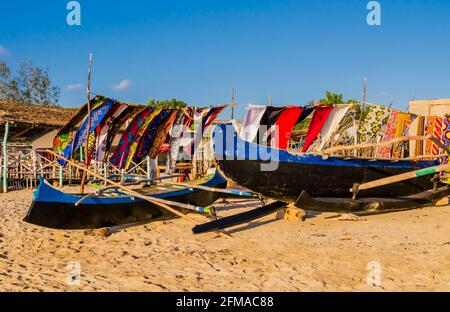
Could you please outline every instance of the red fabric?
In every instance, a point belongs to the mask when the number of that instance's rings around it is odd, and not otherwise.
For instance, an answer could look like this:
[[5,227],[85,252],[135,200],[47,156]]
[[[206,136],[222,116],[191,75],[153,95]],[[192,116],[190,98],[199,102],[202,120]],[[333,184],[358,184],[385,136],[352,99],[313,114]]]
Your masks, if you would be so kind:
[[309,127],[305,141],[303,147],[302,152],[307,152],[307,151],[311,145],[315,140],[322,129],[330,114],[333,110],[335,106],[324,106],[320,105],[322,106],[317,107],[312,118],[310,127]]
[[275,125],[278,129],[278,135],[275,135],[274,140],[273,138],[272,146],[279,149],[286,150],[287,149],[289,140],[296,123],[302,112],[304,108],[298,107],[287,107],[280,116],[277,121]]

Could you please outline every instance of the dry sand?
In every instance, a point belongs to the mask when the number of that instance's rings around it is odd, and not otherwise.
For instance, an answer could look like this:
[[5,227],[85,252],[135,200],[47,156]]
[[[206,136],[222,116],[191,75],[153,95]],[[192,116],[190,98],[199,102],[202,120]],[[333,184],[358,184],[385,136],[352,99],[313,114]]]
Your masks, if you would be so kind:
[[[304,222],[275,221],[274,215],[253,223],[230,230],[235,239],[225,239],[213,234],[195,236],[191,234],[191,224],[183,220],[158,221],[120,231],[107,238],[85,235],[83,231],[57,231],[38,227],[21,222],[31,201],[31,191],[17,191],[0,195],[0,291],[7,291],[439,291],[450,291],[450,207],[438,207],[390,214],[365,217],[366,221],[339,221],[327,218],[332,214],[324,214],[311,217]],[[381,286],[368,286],[367,281],[371,266],[367,264],[374,261],[379,262],[381,270]],[[70,270],[67,266],[70,261],[79,262],[81,269],[80,285],[68,285],[67,280]],[[255,202],[234,202],[234,209],[224,210],[221,215],[233,214],[255,206]],[[203,216],[194,216],[199,220],[203,220]]]

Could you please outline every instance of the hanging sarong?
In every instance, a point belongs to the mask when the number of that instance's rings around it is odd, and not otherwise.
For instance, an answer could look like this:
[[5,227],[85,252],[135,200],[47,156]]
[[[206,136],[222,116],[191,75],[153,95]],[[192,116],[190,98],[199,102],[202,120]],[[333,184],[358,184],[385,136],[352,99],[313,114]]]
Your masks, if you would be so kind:
[[[408,113],[400,113],[399,115],[395,138],[406,137],[408,134],[410,125],[417,117],[417,115]],[[404,144],[408,141],[404,141],[396,143],[393,146],[393,159],[397,159],[402,157],[403,147],[406,145]]]
[[284,107],[274,107],[270,106],[266,108],[266,109],[262,118],[260,122],[260,128],[254,141],[256,143],[266,145],[271,139],[271,135],[274,130],[274,127],[277,121],[285,109]]
[[122,113],[129,107],[125,104],[120,103],[116,103],[110,111],[105,119],[102,124],[97,127],[96,132],[97,138],[96,140],[95,159],[100,162],[103,161],[105,156],[108,138],[108,133],[116,119],[120,117]]
[[330,140],[332,136],[339,128],[341,122],[349,110],[353,105],[335,105],[334,108],[328,117],[320,132],[320,142],[316,149],[317,151],[321,151]]
[[298,119],[295,124],[299,124],[305,120],[307,118],[315,111],[316,107],[317,106],[304,106],[302,109],[302,111]]
[[[400,112],[396,110],[392,110],[385,128],[384,130],[385,134],[383,138],[383,141],[389,141],[395,138],[396,133],[396,129],[398,122],[398,117]],[[378,158],[385,159],[390,159],[391,157],[392,149],[392,145],[388,146],[384,146],[379,148],[378,153],[377,151]]]
[[[82,147],[88,138],[89,136],[88,145],[88,153],[93,150],[93,147],[95,143],[95,129],[102,121],[106,116],[109,110],[113,107],[114,103],[112,100],[108,100],[100,105],[96,105],[96,108],[91,111],[90,126],[90,134],[87,133],[88,123],[89,119],[86,117],[82,125],[75,135],[72,144],[70,144],[65,148],[63,152],[63,156],[68,159],[72,158],[73,154],[78,152],[80,147]],[[58,160],[60,164],[64,165],[66,162],[62,160]],[[87,163],[89,163],[89,157],[86,158]]]
[[358,133],[360,139],[360,143],[367,143],[373,138],[380,133],[383,125],[386,124],[392,110],[383,106],[376,105],[372,105],[369,109],[369,111],[367,115],[361,123]]
[[112,124],[108,132],[105,150],[105,155],[104,153],[103,159],[99,158],[98,161],[106,161],[110,153],[112,144],[118,133],[121,128],[129,122],[130,122],[141,112],[146,108],[136,105],[132,105],[128,104],[128,106]]
[[308,130],[304,144],[302,150],[302,152],[306,153],[311,145],[316,139],[334,108],[334,106],[328,106],[322,105],[317,107],[312,118],[310,126]]
[[190,108],[186,108],[186,109],[179,111],[178,115],[170,132],[169,149],[168,153],[169,157],[168,169],[171,171],[175,168],[176,163],[179,157],[177,156],[183,151],[180,151],[180,147],[182,139],[184,135],[189,128],[193,121],[193,110]]
[[[55,137],[53,141],[53,150],[58,153],[62,152],[67,146],[73,142],[74,133],[76,130],[76,126],[85,118],[87,114],[88,109],[87,103],[81,107],[78,111],[61,130],[59,130]],[[91,106],[91,110],[97,107],[107,101],[107,98],[101,96],[97,96],[90,101]]]
[[[450,148],[450,117],[445,117],[443,120],[442,140],[445,146]],[[447,164],[449,161],[450,156],[446,156],[442,158],[441,161],[443,164]]]
[[169,131],[172,127],[177,115],[177,111],[172,111],[170,115],[166,119],[164,123],[160,125],[157,131],[156,135],[154,139],[151,147],[149,151],[149,154],[150,158],[155,159],[158,154],[160,153],[161,149],[167,138],[167,135]]
[[[437,138],[442,138],[443,122],[443,118],[434,116],[428,116],[426,122],[426,133],[427,135],[431,135]],[[430,140],[426,140],[425,151],[425,155],[439,155],[440,153],[440,147],[436,144]]]
[[[418,136],[424,136],[425,134],[425,116],[419,116],[418,119],[417,131],[415,134]],[[415,146],[415,151],[414,155],[416,156],[420,156],[424,155],[424,141],[422,140],[418,141],[416,141]]]
[[287,107],[283,112],[277,121],[275,126],[277,127],[276,135],[272,137],[272,147],[277,148],[285,151],[288,147],[289,140],[293,130],[304,108],[298,107]]
[[241,129],[240,133],[240,137],[244,140],[249,142],[253,142],[257,135],[261,120],[266,110],[266,106],[259,106],[250,104]]
[[163,109],[154,119],[149,125],[146,129],[138,145],[135,156],[135,162],[138,163],[140,162],[148,155],[154,139],[157,133],[159,126],[166,121],[167,117],[171,114],[173,110],[169,109]]
[[143,135],[148,127],[157,116],[161,113],[162,109],[160,108],[153,108],[153,109],[152,113],[148,116],[140,127],[140,128],[133,142],[132,143],[127,156],[126,157],[124,168],[127,169],[129,168],[136,152],[140,141],[141,141]]
[[127,157],[130,152],[130,149],[133,143],[139,135],[139,131],[147,118],[155,109],[147,107],[138,113],[136,117],[132,120],[127,128],[122,135],[116,150],[110,159],[111,164],[115,166],[120,169],[124,169],[125,167]]

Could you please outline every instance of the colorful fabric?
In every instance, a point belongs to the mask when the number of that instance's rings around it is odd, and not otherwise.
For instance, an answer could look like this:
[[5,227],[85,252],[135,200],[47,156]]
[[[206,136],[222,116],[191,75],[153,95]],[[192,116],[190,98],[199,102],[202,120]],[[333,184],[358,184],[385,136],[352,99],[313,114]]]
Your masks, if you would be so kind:
[[[103,157],[103,161],[107,161],[113,142],[119,131],[127,122],[131,122],[138,114],[144,110],[144,107],[136,105],[128,105],[128,107],[121,113],[119,117],[115,119],[110,128],[108,132],[106,145],[105,149],[105,153]],[[101,159],[98,160],[101,161]]]
[[148,116],[140,127],[140,128],[133,142],[132,143],[128,153],[128,155],[126,155],[125,167],[123,168],[128,169],[130,166],[132,161],[137,150],[138,145],[141,140],[142,137],[145,132],[154,119],[161,113],[162,109],[160,108],[151,108],[153,109],[152,113]]
[[368,113],[364,119],[361,123],[358,133],[361,143],[367,143],[378,134],[379,134],[382,127],[385,124],[389,117],[392,109],[382,106],[376,105],[372,105],[369,109]]
[[321,105],[316,108],[310,124],[302,150],[302,152],[306,153],[312,144],[316,139],[323,127],[332,111],[334,110],[334,106],[329,106]]
[[130,149],[133,143],[139,135],[139,131],[147,118],[155,110],[152,108],[146,107],[136,115],[136,116],[130,123],[127,128],[122,135],[117,148],[114,153],[110,159],[111,164],[115,166],[120,169],[125,169],[126,159],[130,151]]
[[158,128],[167,118],[171,114],[173,110],[167,109],[163,109],[154,119],[145,131],[138,145],[135,156],[135,162],[138,163],[144,159],[148,154],[152,145],[154,139],[157,133]]
[[240,132],[240,137],[244,140],[249,142],[253,142],[256,138],[261,120],[266,110],[266,106],[259,106],[250,104],[243,122],[243,125]]
[[298,119],[295,124],[300,124],[302,122],[307,118],[315,111],[316,107],[317,106],[306,106],[302,108],[302,111]]
[[169,170],[172,170],[175,165],[179,155],[182,138],[186,132],[189,128],[193,121],[193,110],[189,108],[179,111],[178,115],[174,123],[174,125],[170,131],[169,150],[168,155],[169,153]]
[[[63,151],[68,145],[72,143],[75,131],[77,126],[83,119],[87,114],[88,108],[87,103],[81,107],[78,111],[69,121],[63,128],[59,130],[55,137],[53,141],[53,148],[55,152],[59,153]],[[90,101],[91,109],[94,109],[105,102],[107,98],[101,96],[97,96]]]
[[[425,116],[419,116],[418,119],[417,131],[415,134],[418,136],[424,136],[425,134]],[[415,151],[414,155],[416,156],[420,156],[424,155],[424,141],[422,140],[418,141],[416,141],[415,146]]]
[[[427,135],[431,135],[437,138],[442,138],[443,120],[443,118],[434,116],[428,116],[426,120],[426,133]],[[440,147],[436,144],[430,140],[427,140],[425,146],[425,155],[439,155],[440,153]]]
[[[89,119],[86,116],[82,125],[75,135],[71,144],[67,145],[62,153],[65,158],[71,159],[75,153],[78,153],[79,149],[83,147],[83,145],[88,138],[88,153],[92,152],[95,141],[95,129],[102,121],[114,104],[114,101],[108,100],[100,105],[96,105],[94,109],[91,110],[90,123],[90,131],[88,135],[87,131]],[[63,165],[67,162],[60,160],[58,162]],[[89,157],[86,160],[88,164],[90,160]]]
[[[450,117],[445,117],[443,120],[442,139],[443,143],[445,146],[450,148]],[[446,156],[442,158],[441,161],[443,164],[447,164],[449,162],[449,158],[450,156]]]
[[317,151],[321,151],[330,140],[332,136],[339,128],[339,126],[349,110],[353,105],[335,105],[334,108],[328,117],[320,132],[320,142],[316,149]]
[[273,136],[271,146],[279,149],[286,150],[288,147],[289,140],[291,136],[293,130],[301,114],[302,114],[303,108],[299,107],[292,107],[290,106],[285,109],[276,122],[277,131],[277,135]]
[[[266,108],[266,109],[262,118],[260,122],[260,128],[254,141],[257,143],[265,145],[271,139],[271,135],[275,128],[275,124],[285,109],[285,107],[274,107],[270,106]],[[263,131],[263,133],[260,132]]]
[[[389,141],[395,138],[396,132],[396,128],[398,123],[398,119],[400,112],[396,110],[392,110],[385,128],[384,131],[385,134],[383,138],[383,141]],[[378,158],[385,159],[390,159],[391,157],[392,149],[392,145],[388,146],[386,146],[379,148],[378,153],[377,151]]]
[[157,130],[156,135],[153,141],[153,143],[149,151],[149,154],[150,158],[154,159],[160,153],[161,149],[167,138],[167,135],[169,131],[173,126],[173,122],[174,123],[177,116],[177,112],[176,111],[172,111],[170,115],[166,118],[165,122],[160,125]]
[[97,137],[96,141],[95,158],[99,161],[104,161],[107,150],[106,150],[108,139],[108,135],[111,128],[116,119],[120,117],[122,113],[129,107],[125,104],[120,103],[116,103],[110,111],[107,116],[104,120],[102,124],[97,127],[96,131]]
[[[408,113],[400,113],[399,115],[395,138],[398,138],[407,136],[409,131],[409,128],[412,123],[417,117],[417,115]],[[403,147],[406,145],[404,144],[408,141],[404,141],[396,143],[393,146],[393,159],[397,159],[402,157]]]

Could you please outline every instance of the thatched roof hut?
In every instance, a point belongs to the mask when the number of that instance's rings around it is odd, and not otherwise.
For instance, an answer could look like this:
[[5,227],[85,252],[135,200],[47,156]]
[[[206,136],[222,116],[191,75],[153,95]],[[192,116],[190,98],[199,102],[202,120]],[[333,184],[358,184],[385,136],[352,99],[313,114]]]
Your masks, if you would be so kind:
[[0,138],[4,137],[4,126],[7,121],[9,124],[9,129],[8,142],[29,142],[38,137],[55,129],[60,128],[65,125],[72,116],[76,113],[76,109],[69,109],[56,106],[42,105],[36,105],[20,104],[0,101]]

